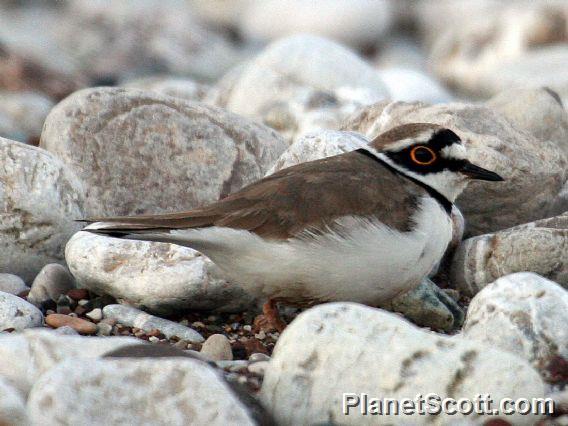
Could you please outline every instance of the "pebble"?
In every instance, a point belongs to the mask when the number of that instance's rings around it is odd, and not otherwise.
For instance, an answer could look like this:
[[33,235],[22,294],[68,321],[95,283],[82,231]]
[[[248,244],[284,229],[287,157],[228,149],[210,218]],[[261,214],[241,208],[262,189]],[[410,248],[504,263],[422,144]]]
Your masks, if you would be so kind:
[[132,327],[136,327],[147,332],[157,329],[167,337],[177,336],[178,338],[192,342],[203,342],[204,338],[196,331],[188,327],[183,326],[178,323],[154,316],[146,313],[135,308],[123,305],[114,304],[103,307],[103,316],[106,318],[112,318],[125,325]]
[[260,353],[254,353],[250,355],[249,360],[251,362],[268,361],[270,360],[270,356],[266,355],[268,354]]
[[75,330],[80,334],[89,335],[96,334],[97,330],[97,325],[84,319],[72,317],[71,316],[57,313],[51,314],[46,316],[46,324],[54,328],[66,326],[70,327]]
[[43,321],[43,315],[36,307],[19,297],[9,293],[0,292],[0,331],[7,329],[14,329],[18,331],[28,328],[41,326]]
[[65,266],[53,263],[44,266],[34,280],[32,284],[28,299],[32,303],[38,305],[49,300],[58,301],[61,295],[65,296],[68,291],[72,290],[75,286],[73,277]]
[[102,309],[98,308],[96,308],[84,315],[94,321],[100,321],[103,317]]
[[112,332],[113,326],[107,323],[98,322],[97,327],[97,335],[104,336],[110,336]]
[[15,275],[11,274],[4,273],[0,273],[0,292],[8,293],[10,294],[17,295],[29,289],[23,280],[19,277]]
[[209,358],[214,361],[229,360],[233,360],[233,355],[230,342],[226,336],[221,334],[213,334],[207,338],[203,344],[200,353],[201,353]]

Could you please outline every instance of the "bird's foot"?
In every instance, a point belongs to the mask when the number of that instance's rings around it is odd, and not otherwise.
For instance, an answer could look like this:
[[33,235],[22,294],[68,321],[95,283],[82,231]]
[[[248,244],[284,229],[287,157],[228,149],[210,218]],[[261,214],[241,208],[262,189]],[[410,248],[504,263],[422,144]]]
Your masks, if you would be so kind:
[[254,321],[254,326],[256,330],[265,332],[276,331],[280,333],[286,328],[286,324],[281,318],[279,314],[278,308],[275,301],[269,300],[262,306],[263,314],[257,316]]

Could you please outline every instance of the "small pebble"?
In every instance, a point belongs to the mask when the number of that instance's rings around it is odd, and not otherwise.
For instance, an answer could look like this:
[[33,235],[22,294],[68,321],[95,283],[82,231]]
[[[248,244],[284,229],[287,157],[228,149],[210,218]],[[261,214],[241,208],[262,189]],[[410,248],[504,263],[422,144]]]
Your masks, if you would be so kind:
[[85,289],[73,288],[67,292],[67,296],[68,296],[73,299],[79,301],[79,302],[83,300],[87,303],[88,303],[89,293],[87,289]]
[[154,336],[150,336],[148,340],[153,343],[159,342],[160,339],[158,337]]
[[96,308],[91,311],[85,314],[87,317],[94,321],[99,321],[102,319],[103,315],[102,311],[100,308]]
[[270,360],[270,356],[266,355],[268,354],[260,353],[252,353],[254,354],[250,355],[249,360],[251,362],[255,362],[268,361]]
[[261,330],[258,334],[255,334],[255,338],[259,339],[260,340],[264,340],[266,338],[266,334],[265,332]]
[[104,336],[110,336],[112,331],[113,326],[107,323],[105,323],[101,322],[97,324],[97,335]]
[[252,326],[250,325],[244,325],[243,328],[243,330],[247,332],[251,332],[252,330]]
[[97,333],[97,325],[84,319],[71,317],[71,316],[60,314],[49,314],[45,319],[46,324],[53,328],[59,328],[64,326],[68,326],[72,328],[76,331],[81,334],[89,335]]
[[212,360],[216,361],[227,360],[233,360],[233,355],[230,343],[226,336],[219,334],[214,334],[209,337],[203,344],[201,351],[201,353],[205,355]]

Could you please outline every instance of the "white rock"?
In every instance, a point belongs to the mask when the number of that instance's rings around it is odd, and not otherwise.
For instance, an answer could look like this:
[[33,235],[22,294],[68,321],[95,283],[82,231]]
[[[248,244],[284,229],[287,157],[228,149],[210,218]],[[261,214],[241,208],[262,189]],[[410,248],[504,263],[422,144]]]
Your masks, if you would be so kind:
[[559,356],[568,359],[568,291],[551,281],[532,273],[517,273],[503,277],[488,285],[471,300],[463,330],[463,336],[518,355],[526,359],[537,368],[544,369],[553,356]]
[[326,39],[308,35],[299,35],[285,38],[269,45],[253,60],[247,64],[231,93],[231,97],[227,103],[227,108],[242,115],[254,117],[268,103],[272,103],[280,97],[285,101],[287,92],[291,93],[295,87],[309,87],[323,91],[330,91],[343,87],[359,88],[373,90],[377,100],[384,99],[388,93],[383,82],[377,72],[354,53],[342,46]]
[[85,316],[86,316],[92,320],[96,321],[100,321],[103,317],[103,314],[101,309],[100,308],[96,308],[91,311],[85,314]]
[[264,0],[260,2],[251,2],[249,6],[243,9],[240,28],[246,37],[255,40],[272,40],[285,36],[301,33],[317,34],[356,47],[368,47],[376,44],[388,30],[391,24],[393,12],[391,2],[387,0],[351,0],[347,2],[340,0],[319,0],[315,1],[289,0]]
[[57,301],[60,295],[64,295],[71,289],[75,287],[74,280],[69,271],[65,266],[58,264],[49,264],[43,267],[32,283],[31,289],[27,299],[33,304],[38,305],[49,300]]
[[512,273],[528,271],[536,273],[552,280],[568,289],[568,212],[563,215],[538,221],[489,234],[482,235],[465,240],[455,253],[451,266],[451,282],[464,294],[471,297],[496,279]]
[[82,208],[84,199],[82,185],[74,174],[59,160],[47,151],[17,142],[0,138],[0,211],[0,244],[2,251],[0,258],[0,272],[16,274],[29,283],[45,264],[62,260],[64,246],[71,235],[81,228],[79,224],[72,222],[84,215]]
[[[262,385],[261,398],[266,407],[270,409],[279,424],[286,425],[324,423],[330,421],[343,424],[376,424],[377,416],[362,416],[359,408],[350,410],[350,415],[343,415],[342,395],[347,392],[358,394],[365,393],[374,398],[414,399],[417,394],[427,395],[433,392],[443,398],[473,398],[477,395],[487,393],[494,399],[544,397],[546,387],[538,374],[527,362],[511,354],[472,341],[424,332],[395,315],[379,310],[350,303],[335,303],[315,307],[299,315],[284,331],[277,343]],[[405,416],[382,418],[390,424],[421,424],[426,421],[438,425],[452,425],[461,420],[482,424],[486,419],[476,414],[465,416],[441,414],[433,417]],[[538,421],[538,416],[503,416],[509,423],[531,425]]]
[[0,92],[0,114],[8,118],[13,123],[12,126],[22,137],[17,141],[24,142],[38,142],[45,119],[49,112],[53,106],[53,102],[46,96],[38,93],[30,92],[6,92]]
[[557,212],[559,195],[568,180],[568,160],[563,149],[554,141],[538,139],[531,134],[518,128],[498,112],[486,106],[456,103],[434,105],[430,106],[421,103],[383,102],[366,108],[355,114],[344,124],[343,129],[359,132],[370,138],[398,125],[415,122],[428,122],[443,125],[455,131],[464,142],[468,150],[468,157],[474,163],[500,174],[506,181],[498,183],[472,182],[457,200],[457,204],[465,218],[467,235],[476,235],[506,228],[550,216]]
[[201,361],[183,358],[154,360],[152,359],[114,359],[94,360],[87,363],[81,360],[67,360],[43,375],[34,386],[29,397],[28,408],[31,420],[37,424],[55,424],[64,412],[65,420],[71,424],[91,425],[136,424],[201,425],[252,425],[256,424],[247,410],[216,371]]
[[74,170],[85,183],[87,190],[87,210],[90,215],[135,214],[182,210],[214,201],[260,178],[286,147],[285,142],[273,130],[217,108],[154,93],[122,88],[93,88],[77,92],[57,105],[48,116],[41,140],[41,146],[57,155]]
[[236,284],[227,282],[218,267],[208,258],[189,248],[168,244],[110,238],[85,232],[79,232],[71,238],[66,247],[66,259],[79,287],[87,288],[98,294],[108,294],[131,305],[161,314],[170,314],[174,311],[219,309],[225,311],[240,311],[251,305],[253,298]]
[[192,101],[202,101],[209,89],[207,85],[199,83],[190,79],[177,78],[165,76],[157,76],[155,77],[149,77],[128,81],[122,84],[123,87],[155,92],[164,95],[176,97]]
[[22,394],[27,395],[32,386],[42,374],[46,372],[65,359],[79,358],[82,363],[89,363],[96,358],[110,351],[126,345],[141,344],[141,340],[129,337],[85,337],[74,335],[62,335],[56,331],[45,329],[26,330],[21,333],[0,335],[0,375],[18,389]]
[[229,360],[233,360],[233,355],[230,343],[228,339],[225,335],[219,334],[213,334],[207,338],[202,347],[200,353],[210,359],[214,361]]
[[30,425],[26,410],[26,402],[20,392],[4,379],[0,376],[0,424],[7,426],[25,426]]
[[[386,39],[379,50],[373,62],[379,69],[384,68],[399,68],[412,69],[421,72],[428,68],[426,53],[423,48],[416,39],[408,36],[402,36],[398,34],[393,34]],[[396,2],[398,3],[403,4],[403,2]]]
[[390,94],[390,99],[397,101],[407,101],[405,102],[419,101],[436,104],[435,103],[451,102],[453,96],[438,82],[435,79],[420,71],[406,68],[394,67],[379,69],[380,76],[385,83]]
[[19,297],[8,293],[0,292],[0,331],[11,328],[13,328],[18,331],[28,328],[41,326],[43,321],[43,315],[36,307]]
[[205,339],[196,331],[173,321],[168,320],[151,315],[132,307],[116,304],[104,306],[103,311],[104,318],[110,318],[115,319],[120,323],[129,326],[138,328],[147,332],[156,329],[163,333],[168,338],[176,336],[182,340],[201,343]]
[[11,274],[0,273],[0,292],[8,293],[16,295],[24,291],[29,289],[21,278],[15,275]]

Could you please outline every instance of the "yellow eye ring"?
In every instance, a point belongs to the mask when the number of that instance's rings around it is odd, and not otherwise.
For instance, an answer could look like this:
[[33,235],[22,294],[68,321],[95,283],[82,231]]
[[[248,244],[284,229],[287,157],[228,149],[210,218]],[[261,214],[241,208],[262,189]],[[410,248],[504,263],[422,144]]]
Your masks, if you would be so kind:
[[[430,148],[426,146],[417,146],[412,148],[410,152],[410,156],[413,162],[420,165],[429,165],[435,162],[437,158],[436,153]],[[418,158],[426,153],[430,156],[430,160],[424,161],[424,158],[420,159]]]

